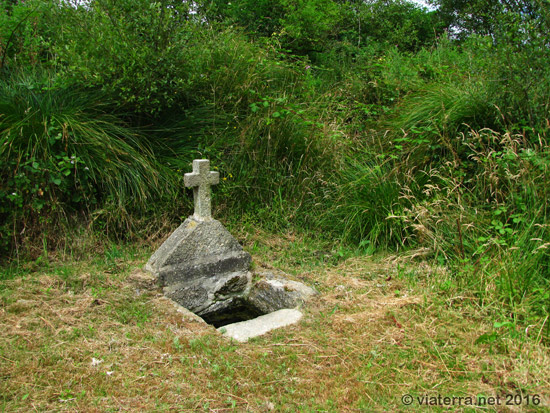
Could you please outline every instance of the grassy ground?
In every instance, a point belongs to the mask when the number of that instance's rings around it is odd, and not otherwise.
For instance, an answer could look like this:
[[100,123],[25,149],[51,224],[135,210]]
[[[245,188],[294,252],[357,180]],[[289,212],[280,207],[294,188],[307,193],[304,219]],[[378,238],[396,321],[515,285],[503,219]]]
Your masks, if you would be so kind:
[[[500,406],[484,406],[478,410],[515,411],[545,410],[550,408],[550,351],[540,342],[539,327],[520,332],[494,324],[493,312],[467,293],[448,290],[446,271],[402,257],[369,257],[353,255],[348,251],[334,251],[294,234],[278,237],[251,231],[238,235],[257,265],[273,264],[320,291],[320,296],[304,309],[305,317],[299,325],[275,331],[242,345],[220,336],[214,328],[182,313],[152,287],[140,269],[151,252],[149,248],[115,247],[97,253],[90,260],[28,265],[1,274],[0,291],[0,407],[2,411],[339,411],[403,411],[419,409],[419,398],[430,396],[500,396]],[[520,406],[505,406],[507,394],[522,396],[510,401]],[[411,407],[403,404],[402,398],[406,393],[414,397]]]

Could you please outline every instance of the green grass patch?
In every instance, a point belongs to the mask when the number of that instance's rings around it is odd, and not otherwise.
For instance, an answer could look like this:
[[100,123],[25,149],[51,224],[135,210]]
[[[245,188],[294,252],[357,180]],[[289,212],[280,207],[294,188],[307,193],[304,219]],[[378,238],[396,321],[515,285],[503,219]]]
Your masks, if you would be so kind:
[[[258,265],[271,261],[305,282],[316,286],[322,295],[304,308],[305,317],[301,323],[240,344],[223,337],[212,328],[183,315],[153,290],[144,290],[137,276],[150,251],[114,244],[89,262],[51,262],[48,268],[2,281],[1,326],[5,332],[0,339],[0,363],[2,406],[8,411],[67,408],[113,410],[119,407],[117,400],[130,400],[144,410],[167,409],[223,409],[292,411],[326,409],[402,410],[402,396],[494,396],[507,394],[540,395],[543,407],[550,402],[547,385],[550,357],[543,339],[544,320],[533,323],[509,316],[488,293],[481,302],[474,292],[457,284],[443,288],[453,278],[445,268],[415,262],[410,254],[365,256],[348,249],[346,257],[327,263],[307,251],[321,246],[315,239],[271,236],[266,232],[242,232],[238,234]],[[128,262],[125,271],[113,272],[109,258],[128,260],[136,249],[140,258]]]

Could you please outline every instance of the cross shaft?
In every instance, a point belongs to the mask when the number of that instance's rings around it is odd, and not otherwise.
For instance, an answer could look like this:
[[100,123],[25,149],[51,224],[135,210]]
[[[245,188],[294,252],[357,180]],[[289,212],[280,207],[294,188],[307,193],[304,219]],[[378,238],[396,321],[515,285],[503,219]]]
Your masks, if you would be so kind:
[[193,218],[199,221],[207,221],[212,219],[211,214],[211,185],[219,184],[219,172],[213,171],[209,171],[209,160],[205,159],[201,159],[197,160],[193,160],[193,173],[185,173],[184,178],[184,183],[186,187],[192,187],[194,196],[194,213]]

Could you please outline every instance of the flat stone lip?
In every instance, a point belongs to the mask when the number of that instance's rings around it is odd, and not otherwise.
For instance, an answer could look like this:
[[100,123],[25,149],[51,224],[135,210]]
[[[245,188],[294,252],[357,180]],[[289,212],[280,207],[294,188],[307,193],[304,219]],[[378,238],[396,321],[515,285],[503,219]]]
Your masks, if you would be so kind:
[[217,329],[225,336],[230,337],[239,342],[246,342],[251,338],[263,335],[275,329],[295,324],[304,316],[298,309],[282,309],[255,318],[250,320],[229,324]]

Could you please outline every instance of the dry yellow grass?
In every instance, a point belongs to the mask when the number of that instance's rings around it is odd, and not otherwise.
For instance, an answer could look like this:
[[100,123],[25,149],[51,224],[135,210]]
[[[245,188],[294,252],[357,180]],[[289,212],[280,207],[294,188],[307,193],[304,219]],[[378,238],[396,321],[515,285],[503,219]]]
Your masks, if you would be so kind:
[[543,410],[550,408],[550,352],[536,341],[536,331],[521,340],[502,333],[491,343],[475,343],[482,334],[494,331],[484,309],[469,296],[441,296],[433,286],[441,270],[418,264],[398,267],[393,260],[375,262],[369,257],[350,258],[334,267],[319,267],[302,273],[296,268],[297,277],[310,283],[314,281],[322,294],[305,309],[305,318],[299,325],[279,330],[245,344],[237,344],[219,335],[215,329],[181,312],[149,285],[147,278],[138,270],[144,260],[134,262],[118,271],[93,264],[55,268],[0,283],[0,405],[3,411],[297,411],[402,411],[419,407],[417,399],[410,408],[402,404],[402,396],[494,396],[507,394],[540,395],[540,406],[501,406],[484,410],[510,411]]

